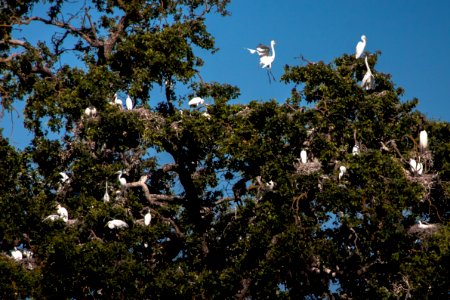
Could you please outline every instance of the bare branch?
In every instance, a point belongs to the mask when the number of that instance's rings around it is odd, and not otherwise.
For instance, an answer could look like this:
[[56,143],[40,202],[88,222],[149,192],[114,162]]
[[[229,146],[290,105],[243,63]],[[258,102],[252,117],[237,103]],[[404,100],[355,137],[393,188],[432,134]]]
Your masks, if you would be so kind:
[[159,206],[164,206],[167,204],[158,201],[158,200],[167,201],[173,201],[182,200],[182,198],[176,196],[157,194],[151,194],[145,182],[147,181],[148,177],[149,176],[145,175],[141,177],[139,181],[135,182],[127,183],[127,187],[141,187],[143,191],[148,202],[151,204]]

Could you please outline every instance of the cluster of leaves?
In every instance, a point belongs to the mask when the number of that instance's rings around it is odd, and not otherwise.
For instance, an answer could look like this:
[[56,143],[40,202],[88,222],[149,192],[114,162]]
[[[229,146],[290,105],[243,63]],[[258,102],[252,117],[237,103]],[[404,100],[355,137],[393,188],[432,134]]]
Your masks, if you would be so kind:
[[[203,62],[194,54],[197,47],[215,52],[213,37],[206,30],[203,17],[214,8],[221,14],[227,14],[225,1],[165,1],[92,1],[69,18],[64,18],[65,1],[50,1],[47,16],[33,16],[28,13],[33,3],[17,8],[14,3],[4,5],[15,14],[2,14],[2,21],[12,25],[41,23],[62,30],[48,42],[42,41],[35,45],[11,38],[12,31],[2,27],[1,92],[3,109],[10,109],[14,101],[26,100],[24,125],[35,134],[31,144],[24,150],[15,150],[2,136],[0,140],[0,209],[4,217],[0,222],[1,243],[0,272],[6,279],[0,285],[2,298],[284,298],[400,298],[446,297],[448,289],[448,259],[449,255],[448,202],[450,198],[449,123],[426,120],[415,108],[417,100],[401,102],[402,90],[395,87],[389,76],[375,71],[376,89],[367,91],[359,85],[365,69],[364,61],[345,54],[328,64],[322,62],[287,67],[281,81],[295,86],[285,103],[252,101],[247,105],[232,105],[227,102],[239,96],[239,88],[225,84],[195,81]],[[417,135],[425,128],[430,138],[425,181],[409,171],[408,159],[425,154],[417,148]],[[187,109],[177,108],[176,84],[190,84],[193,93],[207,100],[208,105]],[[419,219],[440,224],[438,232],[418,237],[407,232]],[[139,104],[133,110],[125,110],[112,102],[116,91],[127,91]],[[54,212],[56,201],[68,209],[70,222],[42,220]],[[306,149],[309,162],[319,167],[303,174],[297,167],[300,151]],[[14,246],[33,251],[33,257],[15,261],[9,255]],[[152,104],[148,95],[155,85],[164,87],[166,98]],[[76,66],[61,65],[68,48],[82,59]],[[105,224],[112,219],[124,220],[130,227],[110,230]],[[120,187],[116,173],[119,169],[127,171],[127,187]],[[139,222],[144,210],[152,214],[151,226],[142,226]],[[370,65],[375,66],[380,53],[367,54]],[[88,106],[95,106],[98,114],[90,116],[83,113]],[[59,172],[69,173],[69,181],[61,184]],[[354,144],[360,145],[361,154],[351,155]],[[340,165],[348,170],[342,177],[338,175]],[[103,200],[106,192],[111,198],[109,202]]]

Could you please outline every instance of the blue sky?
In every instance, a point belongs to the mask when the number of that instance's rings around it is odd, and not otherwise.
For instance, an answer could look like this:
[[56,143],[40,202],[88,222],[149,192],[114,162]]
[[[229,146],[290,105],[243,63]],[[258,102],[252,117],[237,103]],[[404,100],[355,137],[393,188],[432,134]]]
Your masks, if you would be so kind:
[[[373,52],[380,50],[382,54],[374,70],[391,74],[394,82],[405,89],[404,101],[416,97],[420,100],[418,109],[429,118],[437,120],[450,121],[450,19],[448,15],[450,8],[450,1],[445,0],[433,1],[402,1],[398,0],[336,1],[311,0],[269,1],[265,0],[251,1],[233,1],[229,7],[232,15],[228,17],[211,15],[206,18],[209,30],[216,39],[216,46],[221,49],[213,55],[202,53],[206,65],[201,70],[203,80],[234,84],[241,89],[241,97],[231,103],[246,103],[252,100],[266,101],[273,98],[282,103],[290,94],[291,87],[278,82],[269,83],[266,72],[259,67],[259,59],[243,48],[253,48],[260,43],[269,45],[271,39],[276,40],[276,57],[273,67],[273,73],[278,80],[282,74],[284,64],[295,65],[301,63],[296,57],[301,55],[312,61],[322,60],[327,63],[344,53],[353,53],[362,33],[368,37],[366,51]],[[21,120],[14,115],[14,129],[11,143],[22,148],[29,137],[20,125]],[[0,125],[4,128],[4,136],[11,137],[11,118],[6,113]],[[23,106],[15,105],[19,111]]]

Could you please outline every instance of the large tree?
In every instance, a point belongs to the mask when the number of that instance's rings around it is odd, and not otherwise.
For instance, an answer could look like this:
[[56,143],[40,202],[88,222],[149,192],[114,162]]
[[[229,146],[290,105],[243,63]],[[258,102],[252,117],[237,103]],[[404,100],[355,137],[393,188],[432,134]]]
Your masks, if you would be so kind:
[[[286,66],[282,81],[294,87],[290,98],[281,103],[272,100],[232,106],[227,102],[240,96],[237,86],[202,80],[199,48],[215,52],[214,40],[205,27],[205,18],[211,13],[227,14],[227,0],[85,1],[78,5],[68,1],[4,1],[1,10],[0,42],[1,102],[3,110],[11,111],[19,101],[25,101],[25,126],[34,134],[31,143],[24,150],[14,149],[6,138],[0,136],[0,205],[1,217],[0,294],[2,298],[108,299],[191,298],[363,298],[444,298],[448,295],[450,167],[450,123],[428,120],[414,108],[419,100],[401,101],[402,89],[394,85],[389,75],[375,71],[379,53],[365,53],[376,85],[360,86],[366,71],[364,59],[344,54],[329,63],[301,63],[297,66]],[[37,25],[45,27],[49,37],[33,44],[16,29]],[[135,101],[133,110],[116,103],[114,97],[128,94]],[[201,96],[209,104],[186,109],[188,99]],[[425,129],[430,140],[427,148],[419,143],[419,133]],[[165,99],[150,98],[155,88],[164,90]],[[68,220],[58,208],[58,204],[68,210]],[[151,214],[149,226],[143,218]],[[23,259],[12,258],[19,251]]]

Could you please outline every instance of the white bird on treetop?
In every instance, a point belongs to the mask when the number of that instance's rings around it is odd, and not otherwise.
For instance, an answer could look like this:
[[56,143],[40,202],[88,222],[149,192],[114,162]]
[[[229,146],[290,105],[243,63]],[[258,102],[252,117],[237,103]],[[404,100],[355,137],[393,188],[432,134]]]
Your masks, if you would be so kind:
[[66,222],[68,221],[68,213],[67,209],[63,207],[58,203],[57,206],[57,213],[65,223]]
[[356,144],[355,144],[352,149],[352,154],[353,156],[358,155],[359,155],[360,151],[360,149],[358,145]]
[[132,100],[129,95],[128,95],[126,99],[126,107],[128,110],[132,110],[133,108],[133,104]]
[[55,221],[61,219],[62,219],[60,215],[56,214],[52,214],[43,219],[45,221],[49,220],[51,221]]
[[121,109],[123,107],[123,103],[121,99],[119,99],[117,93],[115,93],[114,96],[114,102],[116,105],[120,105]]
[[150,213],[151,212],[147,212],[147,214],[145,214],[144,219],[144,224],[147,226],[150,224],[152,217]]
[[203,101],[205,100],[199,97],[195,97],[193,98],[188,102],[189,106],[194,106],[196,107],[200,105],[203,105],[205,101]]
[[367,71],[363,78],[361,85],[361,87],[365,89],[366,90],[371,90],[375,88],[375,80],[374,76],[371,71],[368,63],[367,56],[365,58],[365,62],[367,69]]
[[85,115],[88,117],[95,117],[97,115],[97,111],[95,107],[94,106],[90,106],[85,109]]
[[64,172],[61,172],[59,173],[61,177],[62,177],[60,181],[62,182],[60,183],[64,183],[63,184],[67,182],[68,184],[69,180],[69,176]]
[[300,154],[301,162],[302,163],[304,164],[307,163],[307,154],[306,150],[302,149]]
[[425,130],[421,130],[419,136],[419,142],[420,148],[422,151],[427,149],[428,145],[428,135],[426,131]]
[[[274,76],[271,70],[272,63],[274,62],[275,58],[275,51],[274,47],[276,43],[273,39],[271,42],[271,47],[265,46],[267,45],[259,44],[255,49],[245,48],[252,54],[257,53],[259,56],[260,60],[260,64],[262,68],[267,68],[267,70],[269,78],[269,82],[271,82],[271,75],[274,82],[275,80]],[[270,50],[272,51],[271,56],[270,54]]]
[[362,54],[366,45],[366,43],[367,39],[365,35],[362,35],[361,38],[362,41],[359,41],[356,46],[356,50],[355,57],[357,60]]
[[121,176],[125,173],[121,170],[117,172],[118,175],[119,173],[118,178],[119,181],[121,186],[125,187],[127,183],[126,179]]
[[17,261],[22,260],[23,256],[21,251],[16,249],[18,248],[16,247],[14,247],[14,250],[11,250],[11,255],[14,259],[15,260]]
[[346,173],[347,169],[345,166],[340,166],[339,169],[340,171],[338,177],[340,181],[341,179],[344,175]]
[[108,222],[107,221],[107,225],[110,229],[114,229],[114,228],[118,229],[123,228],[128,228],[128,224],[121,220],[115,219]]

